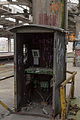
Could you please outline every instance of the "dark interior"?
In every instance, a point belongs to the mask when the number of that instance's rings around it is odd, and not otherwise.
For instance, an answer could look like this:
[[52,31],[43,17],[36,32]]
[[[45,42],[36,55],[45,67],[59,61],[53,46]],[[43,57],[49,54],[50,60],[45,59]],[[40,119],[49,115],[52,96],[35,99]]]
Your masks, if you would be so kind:
[[[39,34],[35,33],[37,34],[25,34],[23,35],[24,45],[26,48],[25,58],[27,55],[27,58],[26,63],[27,67],[42,67],[49,68],[53,68],[53,42],[54,44],[53,40],[54,36],[53,35],[55,34],[49,33],[37,33]],[[39,64],[38,65],[34,65],[33,62],[34,60],[33,59],[32,50],[39,50]],[[36,55],[36,52],[35,53]]]
[[[27,104],[35,102],[41,104],[43,102],[47,104],[47,105],[52,104],[52,93],[53,89],[52,87],[53,81],[52,83],[53,73],[53,52],[54,38],[54,34],[52,33],[29,33],[25,34],[17,34],[18,42],[20,45],[18,48],[19,50],[21,45],[21,48],[23,51],[22,60],[23,64],[21,70],[19,68],[19,64],[18,67],[18,72],[19,70],[22,75],[24,71],[24,75],[21,76],[21,78],[19,74],[18,84],[18,88],[21,86],[22,90],[20,91],[19,89],[18,94],[22,96],[20,102],[20,106],[25,106]],[[22,55],[18,54],[19,57]],[[19,101],[19,98],[18,99]]]

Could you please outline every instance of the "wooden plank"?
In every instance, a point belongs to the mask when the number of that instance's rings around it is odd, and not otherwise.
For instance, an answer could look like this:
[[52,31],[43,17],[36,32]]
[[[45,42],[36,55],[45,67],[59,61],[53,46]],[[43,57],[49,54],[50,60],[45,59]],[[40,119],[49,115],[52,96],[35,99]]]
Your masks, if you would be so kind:
[[66,105],[65,96],[66,98],[65,91],[65,87],[61,87],[60,89],[61,97],[61,120],[65,120],[66,118]]
[[74,72],[68,79],[64,81],[64,82],[60,85],[64,87],[73,77],[78,73],[76,72]]
[[69,94],[67,102],[66,114],[68,114],[69,107],[70,103],[70,99],[71,95],[72,85],[71,85]]
[[75,72],[67,71],[66,70],[67,73],[72,74]]

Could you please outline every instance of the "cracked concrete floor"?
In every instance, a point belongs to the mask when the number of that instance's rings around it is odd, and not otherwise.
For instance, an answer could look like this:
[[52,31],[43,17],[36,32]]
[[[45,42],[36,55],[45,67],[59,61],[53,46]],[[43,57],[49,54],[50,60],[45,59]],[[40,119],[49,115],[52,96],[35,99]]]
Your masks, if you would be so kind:
[[[14,78],[10,78],[10,79],[3,81],[0,82],[0,99],[5,103],[11,108],[15,107],[14,106]],[[67,70],[72,71],[77,71],[77,74],[75,80],[75,96],[79,98],[80,98],[80,68],[78,67],[73,67],[72,60],[72,58],[68,58],[67,61]],[[22,120],[39,120],[37,119],[42,120],[44,119],[42,118],[43,119],[39,118],[30,117],[28,116],[29,117],[23,116],[25,117],[18,115],[10,115],[12,116],[7,116],[2,120],[19,120],[17,119]],[[6,113],[7,115],[7,111],[3,108],[0,106],[0,114],[3,114],[1,113],[5,114]],[[69,85],[67,85],[67,95],[69,90]],[[44,120],[46,120],[45,118]]]

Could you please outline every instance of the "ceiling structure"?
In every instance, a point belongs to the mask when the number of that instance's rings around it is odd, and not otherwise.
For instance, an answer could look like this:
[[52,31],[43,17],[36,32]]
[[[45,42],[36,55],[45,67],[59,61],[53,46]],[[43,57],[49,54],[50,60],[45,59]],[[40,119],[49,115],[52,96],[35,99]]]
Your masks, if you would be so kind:
[[17,26],[27,23],[31,23],[31,20],[29,19],[29,15],[31,15],[31,13],[32,5],[31,0],[17,0],[15,1],[9,0],[5,1],[0,1],[0,27],[1,25],[0,32],[0,37],[8,37],[12,36],[12,33],[8,31],[8,28],[15,26]]
[[[28,16],[32,15],[32,10],[31,12],[32,8],[32,0],[17,0],[15,1],[11,0],[7,0],[5,1],[0,1],[0,26],[2,26],[0,29],[0,37],[7,37],[12,36],[12,32],[11,34],[8,30],[8,28],[21,25],[26,23],[30,23],[33,22],[29,19],[30,17]],[[76,14],[77,16],[79,12],[80,14],[79,7],[80,9],[80,5],[79,5],[69,2],[68,5],[68,27],[70,31],[73,30],[75,31],[76,27],[75,29],[76,25],[76,20],[75,22]],[[16,9],[17,9],[16,13],[15,10],[14,11],[13,8]]]

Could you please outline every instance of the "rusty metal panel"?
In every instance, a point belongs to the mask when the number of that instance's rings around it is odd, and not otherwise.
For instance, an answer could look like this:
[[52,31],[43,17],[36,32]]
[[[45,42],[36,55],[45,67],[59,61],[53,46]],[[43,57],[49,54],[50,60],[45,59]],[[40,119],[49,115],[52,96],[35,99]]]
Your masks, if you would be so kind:
[[36,24],[41,24],[55,26],[59,27],[64,28],[65,18],[65,13],[64,15],[65,11],[65,0],[33,0],[33,23]]

